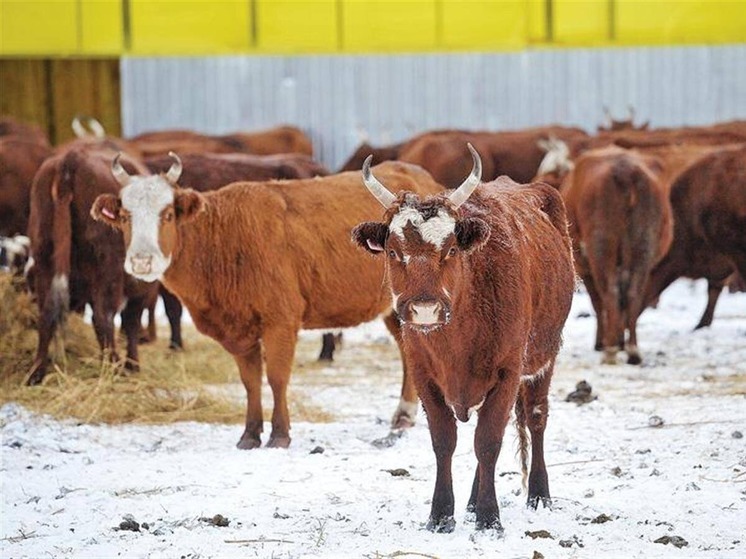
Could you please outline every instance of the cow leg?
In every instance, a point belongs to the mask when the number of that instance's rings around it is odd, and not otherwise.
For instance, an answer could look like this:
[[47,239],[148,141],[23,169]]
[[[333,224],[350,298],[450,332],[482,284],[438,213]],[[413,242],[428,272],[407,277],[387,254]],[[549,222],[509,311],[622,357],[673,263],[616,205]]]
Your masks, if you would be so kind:
[[160,286],[160,294],[164,303],[165,311],[169,322],[171,333],[169,349],[183,349],[183,345],[181,333],[181,319],[183,310],[180,302],[178,298],[164,287]]
[[475,451],[478,462],[477,469],[479,479],[477,493],[474,508],[476,515],[476,526],[477,530],[493,529],[498,531],[502,530],[495,490],[495,473],[496,463],[501,449],[505,428],[508,422],[511,408],[517,396],[518,380],[511,381],[506,374],[504,382],[489,393],[479,413],[475,436]]
[[141,297],[128,298],[126,305],[121,313],[122,329],[125,334],[127,346],[127,358],[124,365],[125,369],[134,372],[139,371],[138,344],[140,335],[141,321],[142,314],[145,309],[145,300]]
[[603,308],[600,296],[590,275],[584,275],[582,278],[585,286],[590,298],[596,316],[597,324],[596,338],[594,348],[597,351],[601,351],[603,347]]
[[416,388],[411,374],[409,374],[403,352],[403,341],[401,333],[401,328],[395,314],[392,312],[384,317],[384,322],[389,331],[395,339],[399,348],[403,371],[402,385],[400,401],[392,419],[392,429],[398,430],[410,428],[415,424],[418,406]]
[[258,342],[249,352],[243,355],[233,355],[238,366],[241,379],[247,394],[247,407],[245,425],[245,429],[237,445],[239,449],[248,450],[260,447],[262,442],[260,436],[263,430],[263,416],[261,400],[262,364],[261,346]]
[[274,404],[272,418],[272,430],[267,446],[273,448],[287,448],[291,441],[289,434],[290,425],[287,401],[287,388],[291,372],[297,340],[298,327],[293,326],[289,327],[268,329],[263,336],[267,373],[267,378],[273,393]]
[[40,313],[38,324],[38,342],[36,356],[27,377],[27,385],[36,385],[41,383],[46,374],[50,361],[48,356],[49,346],[56,330],[58,322],[58,309],[54,309],[53,298],[49,296],[51,288],[51,278],[41,272],[37,274],[35,285],[36,295]]
[[110,360],[115,363],[119,358],[116,352],[115,337],[114,318],[121,298],[114,293],[115,286],[104,285],[100,286],[95,283],[92,286],[92,318],[94,330],[99,344],[103,352],[110,351]]
[[528,507],[537,508],[540,501],[546,508],[551,505],[547,474],[544,456],[544,436],[548,415],[548,393],[554,367],[554,360],[552,360],[541,375],[524,381],[519,397],[523,397],[523,407],[526,417],[526,423],[531,435],[531,464],[528,485]]
[[725,281],[710,280],[708,282],[708,299],[706,308],[699,322],[695,328],[695,330],[710,326],[714,316],[714,311],[721,292],[724,286]]
[[455,450],[457,438],[456,420],[452,412],[446,403],[442,393],[432,382],[428,382],[421,391],[421,398],[427,415],[432,444],[436,459],[437,470],[435,486],[427,529],[433,532],[449,533],[455,529],[454,510],[454,497],[452,483],[452,457]]
[[322,348],[318,360],[323,361],[332,362],[335,349],[335,334],[331,332],[327,332],[322,335]]

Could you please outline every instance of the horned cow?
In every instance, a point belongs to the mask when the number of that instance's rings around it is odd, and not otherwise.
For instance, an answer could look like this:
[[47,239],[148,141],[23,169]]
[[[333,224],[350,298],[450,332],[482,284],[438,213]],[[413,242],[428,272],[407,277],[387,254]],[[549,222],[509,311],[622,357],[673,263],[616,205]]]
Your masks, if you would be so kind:
[[[290,443],[290,426],[287,402],[287,390],[299,329],[351,327],[386,313],[385,323],[399,342],[399,326],[390,314],[382,265],[367,258],[346,241],[353,224],[375,216],[375,203],[360,191],[356,172],[304,180],[236,183],[205,194],[177,187],[179,172],[164,176],[129,176],[121,193],[99,196],[93,208],[93,216],[123,231],[126,248],[125,271],[149,282],[158,279],[186,305],[198,330],[218,341],[235,359],[247,394],[246,427],[237,446],[246,450],[260,446],[263,423],[261,400],[262,364],[266,363],[266,374],[275,399],[268,447],[287,447]],[[380,166],[381,175],[401,189],[405,188],[423,193],[435,193],[443,189],[422,169],[400,163],[390,163]],[[413,425],[417,404],[413,386],[405,366],[401,400],[393,421],[395,428]]]
[[501,529],[495,490],[495,468],[511,410],[515,406],[521,437],[521,453],[525,475],[527,447],[526,424],[531,434],[532,459],[528,487],[528,503],[534,507],[551,499],[542,446],[548,411],[547,394],[561,340],[562,328],[570,308],[575,278],[563,203],[557,190],[542,184],[519,185],[505,176],[479,187],[481,160],[470,144],[474,161],[471,175],[452,194],[426,197],[407,192],[394,195],[372,173],[367,159],[363,171],[365,184],[386,209],[383,222],[362,222],[352,231],[355,243],[384,259],[395,311],[402,323],[403,354],[427,414],[438,470],[427,529],[450,533],[455,527],[451,464],[457,438],[456,419],[465,422],[475,410],[478,414],[474,445],[478,463],[467,509],[476,513],[477,529]]

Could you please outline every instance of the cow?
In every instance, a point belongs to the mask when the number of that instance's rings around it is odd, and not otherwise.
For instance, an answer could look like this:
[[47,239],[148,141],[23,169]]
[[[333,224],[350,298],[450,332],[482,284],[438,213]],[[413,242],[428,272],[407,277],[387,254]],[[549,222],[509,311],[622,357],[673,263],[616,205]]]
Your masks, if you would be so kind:
[[30,191],[34,176],[44,160],[52,154],[52,149],[47,145],[18,136],[2,136],[0,140],[0,236],[11,236],[19,234],[26,234],[28,223]]
[[657,299],[661,292],[679,277],[708,279],[708,304],[696,328],[702,328],[711,325],[718,297],[735,270],[745,277],[746,267],[746,153],[746,145],[719,148],[701,157],[676,177],[670,189],[670,200],[674,217],[673,241],[668,252],[652,271],[646,294],[646,300],[648,304]]
[[369,252],[383,257],[394,308],[402,324],[404,358],[426,412],[437,465],[437,474],[427,529],[437,532],[450,532],[455,528],[451,465],[457,437],[456,419],[465,423],[475,411],[478,415],[474,446],[478,462],[467,510],[476,513],[476,528],[501,530],[494,480],[496,463],[511,410],[515,407],[520,436],[523,468],[526,475],[527,443],[526,424],[531,434],[532,458],[528,486],[528,504],[536,508],[540,501],[548,506],[550,496],[542,442],[548,413],[548,390],[561,340],[561,332],[570,309],[575,281],[569,235],[562,200],[557,190],[542,184],[519,185],[505,176],[479,186],[482,164],[476,150],[469,144],[474,164],[470,174],[454,192],[426,197],[410,192],[393,193],[386,187],[387,178],[372,175],[369,158],[363,166],[364,184],[385,208],[383,222],[362,222],[352,231],[353,242]]
[[[115,346],[114,317],[126,299],[126,305],[122,311],[122,327],[127,337],[127,359],[125,369],[133,371],[138,369],[137,341],[142,310],[157,292],[157,284],[144,284],[123,273],[124,252],[121,233],[93,220],[88,214],[98,194],[118,192],[119,186],[111,175],[110,166],[113,155],[108,149],[86,141],[72,143],[64,150],[47,159],[35,175],[31,195],[31,205],[28,230],[34,259],[34,290],[39,308],[38,343],[35,359],[27,376],[27,384],[32,385],[42,382],[49,366],[48,349],[55,332],[69,310],[81,312],[88,303],[92,308],[93,326],[101,349],[114,361],[118,360]],[[147,173],[147,169],[135,159],[126,158],[131,172]]]
[[367,156],[372,155],[377,163],[398,159],[399,154],[406,143],[406,142],[379,147],[375,147],[364,141],[340,168],[338,172],[353,171],[359,170]]
[[467,164],[462,156],[463,145],[470,141],[482,155],[485,180],[492,180],[498,176],[504,174],[519,182],[528,182],[537,174],[537,170],[544,156],[544,151],[538,146],[539,140],[553,137],[565,141],[588,138],[587,134],[581,129],[556,126],[549,126],[514,131],[492,132],[440,131],[423,135],[410,141],[401,149],[398,160],[418,164],[428,171],[434,179],[449,188],[454,188],[469,171]]
[[22,122],[8,116],[0,118],[0,138],[11,137],[40,145],[49,148],[50,144],[47,136],[39,126]]
[[[642,360],[637,344],[636,322],[644,307],[644,291],[652,269],[666,253],[671,244],[673,229],[671,210],[664,178],[665,163],[655,156],[611,146],[585,153],[575,161],[575,167],[563,182],[562,195],[565,202],[574,251],[576,268],[587,289],[597,317],[596,349],[605,351],[601,363],[615,364],[617,351],[626,349],[629,364],[640,364]],[[625,343],[625,330],[629,335]]]
[[617,120],[613,118],[608,107],[604,106],[605,125],[600,125],[596,128],[598,132],[615,132],[623,130],[648,130],[650,122],[648,121],[642,124],[638,125],[635,124],[635,111],[633,105],[628,105],[629,119],[625,120]]
[[[177,156],[167,175],[130,176],[116,163],[112,169],[123,187],[120,193],[100,196],[92,208],[92,216],[123,232],[126,246],[125,271],[145,281],[159,280],[185,304],[198,330],[216,340],[234,357],[247,394],[246,425],[237,446],[242,449],[259,448],[263,429],[261,397],[262,361],[275,400],[268,447],[288,447],[291,441],[286,393],[299,329],[350,327],[384,314],[386,325],[400,344],[399,327],[390,312],[382,266],[359,253],[346,240],[353,225],[375,215],[375,204],[359,191],[357,172],[293,181],[239,182],[205,193],[178,187],[182,165]],[[391,161],[380,166],[380,173],[397,187],[432,194],[443,189],[425,171],[409,165]],[[417,406],[412,380],[404,366],[401,399],[392,423],[396,429],[413,425]]]
[[169,130],[143,133],[128,139],[137,147],[145,158],[166,155],[171,151],[182,153],[245,153],[259,155],[267,155],[285,153],[297,153],[311,156],[313,152],[310,138],[298,128],[287,126],[280,126],[271,129],[248,133],[237,133],[213,136],[186,130]]
[[[329,175],[329,171],[309,157],[301,154],[288,154],[261,156],[245,154],[186,154],[181,157],[183,168],[179,181],[181,186],[203,192],[217,189],[228,184],[239,181],[257,181],[277,179],[291,179],[310,178]],[[161,288],[160,292],[171,329],[170,348],[175,349],[183,348],[180,323],[182,312],[182,306],[178,299],[165,288]],[[173,163],[171,156],[157,156],[145,160],[145,164],[152,174],[166,173]],[[335,343],[334,335],[325,334],[320,360],[332,360]],[[154,304],[149,310],[148,340],[155,338]]]

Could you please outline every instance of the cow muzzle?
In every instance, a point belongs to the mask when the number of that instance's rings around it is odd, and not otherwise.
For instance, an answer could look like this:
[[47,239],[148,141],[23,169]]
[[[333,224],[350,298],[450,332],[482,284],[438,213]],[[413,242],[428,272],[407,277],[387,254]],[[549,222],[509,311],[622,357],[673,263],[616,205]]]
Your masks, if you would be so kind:
[[409,302],[404,305],[403,312],[399,313],[403,321],[406,325],[425,330],[429,330],[435,327],[441,326],[447,323],[450,317],[450,309],[447,304],[435,299],[424,299],[420,298]]
[[131,273],[136,276],[148,276],[152,274],[153,262],[153,255],[138,253],[130,257]]

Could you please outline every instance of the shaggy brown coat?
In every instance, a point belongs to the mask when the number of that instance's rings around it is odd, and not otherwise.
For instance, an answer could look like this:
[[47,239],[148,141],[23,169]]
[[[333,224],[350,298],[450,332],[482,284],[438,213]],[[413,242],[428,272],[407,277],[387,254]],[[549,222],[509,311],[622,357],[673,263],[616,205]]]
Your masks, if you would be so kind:
[[[67,149],[47,159],[39,170],[33,182],[28,233],[31,240],[31,251],[35,261],[33,281],[40,314],[38,329],[39,338],[36,357],[28,376],[28,384],[39,384],[43,379],[49,366],[48,351],[52,337],[68,310],[81,312],[87,303],[92,306],[94,330],[102,350],[111,351],[111,360],[117,360],[113,319],[127,297],[127,304],[122,313],[122,327],[127,337],[127,369],[138,369],[137,339],[143,307],[157,295],[158,283],[146,284],[123,273],[124,252],[121,233],[94,221],[89,214],[94,201],[100,193],[117,193],[120,187],[111,175],[110,166],[114,152],[90,142],[69,143]],[[133,159],[126,163],[133,172],[147,173],[147,169]]]
[[[558,192],[545,184],[519,185],[504,176],[493,182],[480,185],[468,201],[456,211],[445,196],[425,198],[401,193],[386,212],[383,223],[363,223],[353,231],[353,238],[361,247],[385,257],[387,274],[403,326],[402,333],[405,361],[412,374],[427,416],[438,468],[428,528],[442,533],[455,528],[451,465],[457,437],[456,420],[467,421],[472,410],[479,409],[474,448],[478,461],[467,509],[476,513],[477,528],[501,529],[494,482],[495,468],[511,410],[515,406],[521,437],[524,472],[527,448],[526,424],[531,434],[532,457],[529,481],[529,504],[533,506],[550,498],[542,441],[548,414],[548,390],[564,324],[570,308],[575,280],[564,206]],[[403,208],[407,213],[415,209],[427,220],[446,213],[456,220],[454,229],[437,249],[423,238],[410,222],[404,229],[404,239],[390,232],[391,222]],[[410,307],[433,300],[444,315],[438,327],[418,327]]]
[[[328,177],[293,181],[236,183],[204,194],[185,189],[175,189],[174,209],[167,207],[161,214],[175,212],[177,220],[161,227],[158,241],[172,258],[162,277],[163,284],[179,297],[190,313],[198,330],[219,342],[234,357],[247,393],[246,427],[237,446],[246,449],[259,447],[263,424],[261,397],[262,363],[266,363],[266,373],[274,398],[271,434],[267,446],[286,447],[290,442],[290,426],[286,393],[299,329],[351,327],[391,311],[382,264],[367,258],[347,242],[352,225],[377,215],[377,203],[359,187],[359,173],[345,173]],[[385,163],[377,169],[396,189],[408,189],[425,194],[438,192],[443,188],[421,169],[401,163]],[[126,243],[131,236],[130,223],[105,217],[122,212],[120,199],[100,196],[94,209],[96,217],[124,230]],[[394,418],[394,426],[410,424],[415,418],[407,415],[416,404],[415,389],[405,367],[402,390],[403,403]],[[385,323],[399,341],[398,324],[389,316]]]

